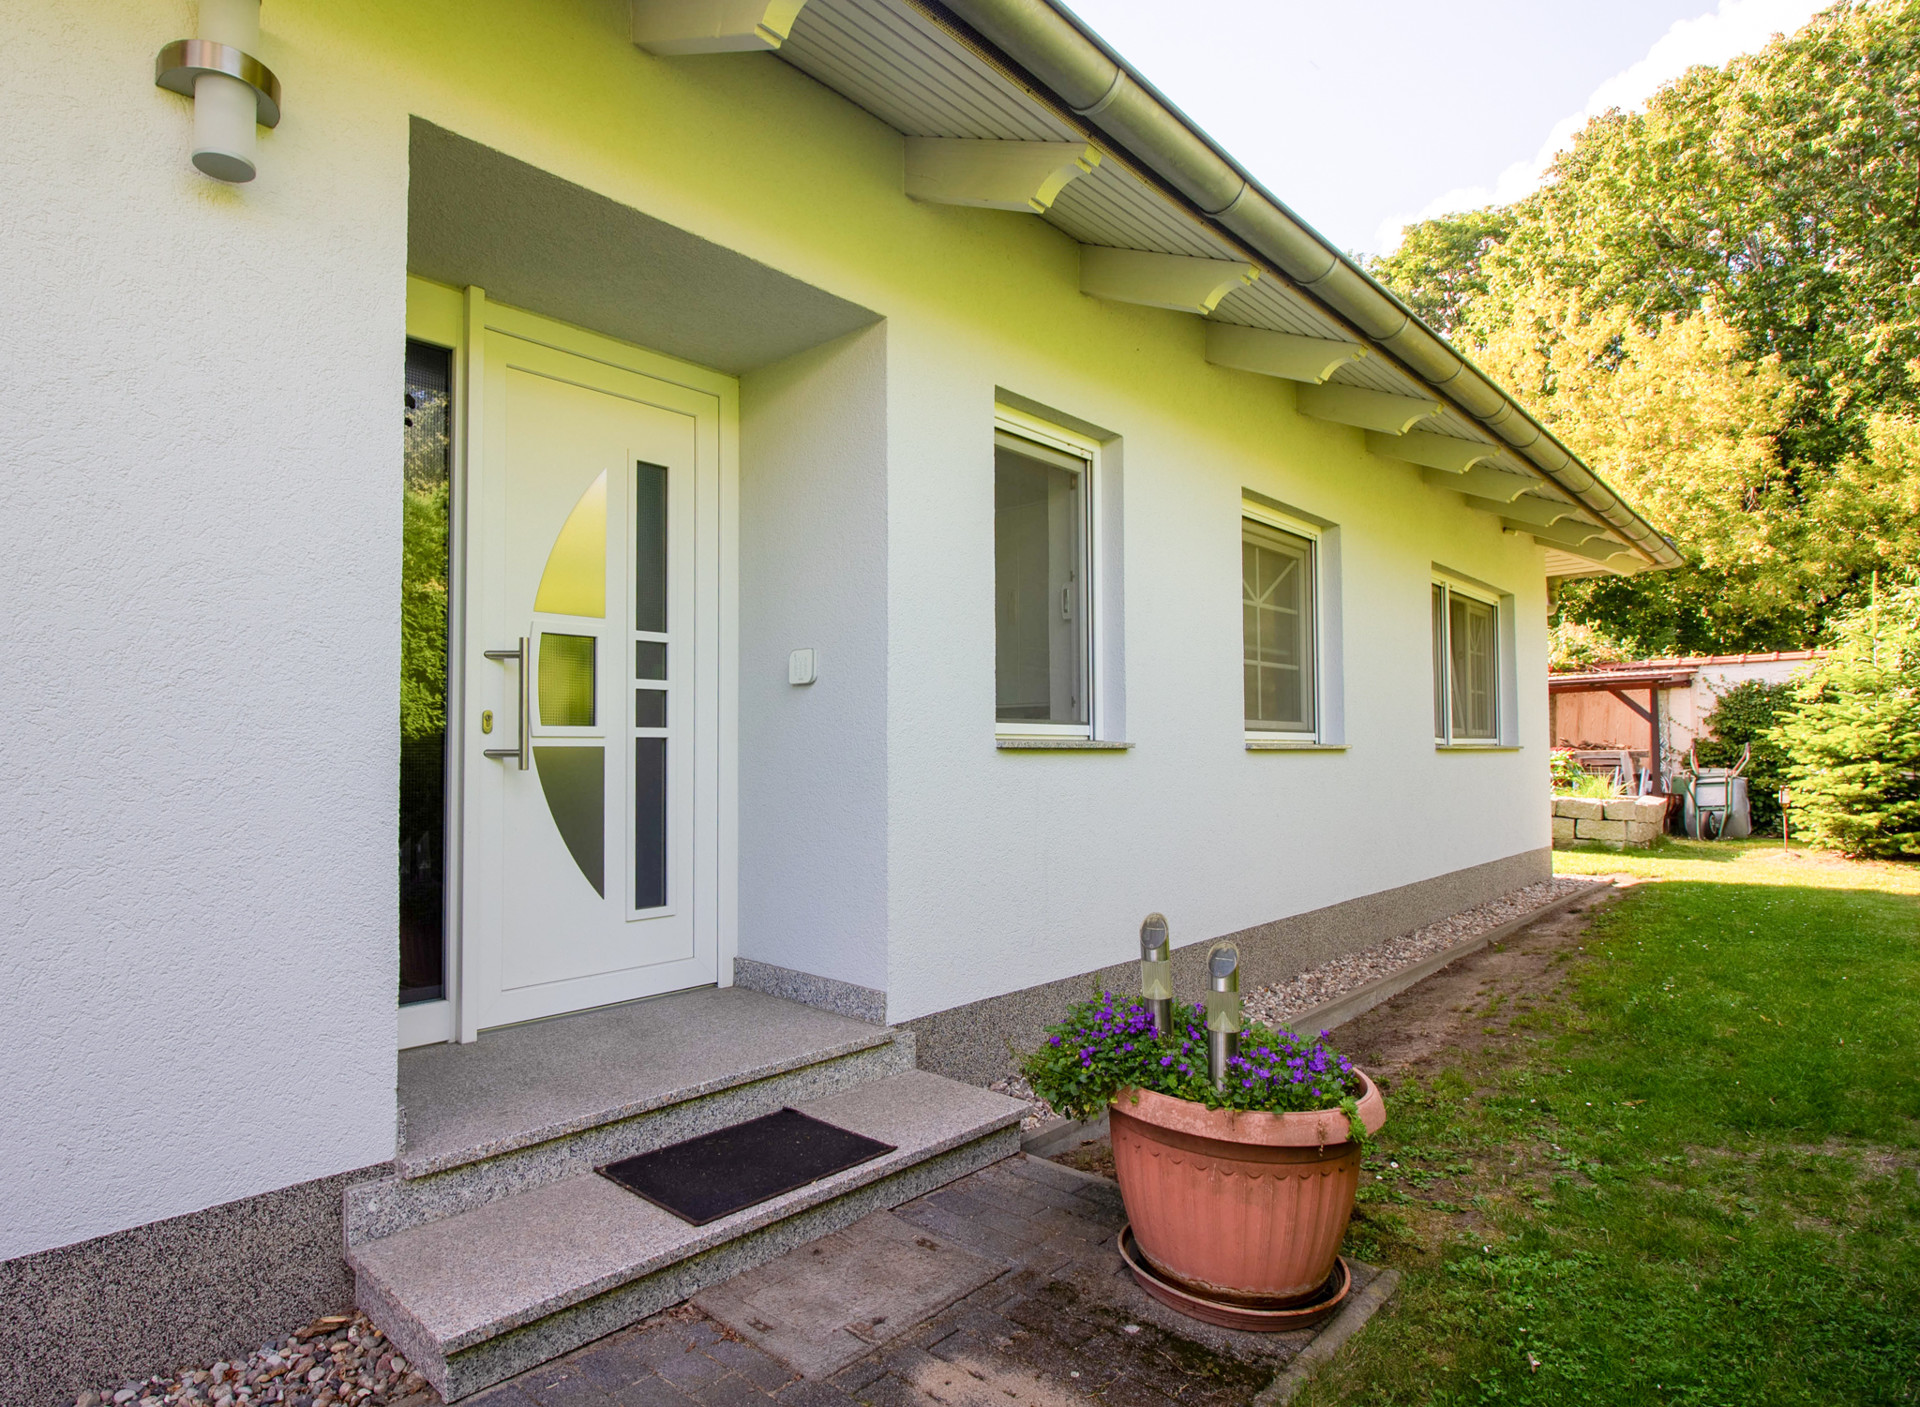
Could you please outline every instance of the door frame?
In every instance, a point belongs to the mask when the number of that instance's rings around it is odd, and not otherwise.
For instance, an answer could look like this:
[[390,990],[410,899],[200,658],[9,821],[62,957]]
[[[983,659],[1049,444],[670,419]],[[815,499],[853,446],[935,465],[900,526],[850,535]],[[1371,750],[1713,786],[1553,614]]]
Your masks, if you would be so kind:
[[479,926],[464,922],[473,898],[463,852],[473,843],[478,809],[468,804],[464,777],[474,751],[486,745],[465,708],[467,674],[481,651],[499,643],[469,639],[467,625],[467,556],[472,531],[469,486],[486,442],[486,335],[494,331],[708,397],[716,450],[712,490],[697,493],[698,510],[712,522],[697,522],[696,573],[705,599],[696,598],[696,691],[711,690],[711,704],[701,700],[695,729],[694,904],[711,903],[718,986],[730,986],[738,932],[738,696],[739,386],[731,376],[505,304],[493,303],[479,287],[457,288],[407,276],[407,335],[454,349],[454,405],[450,509],[448,760],[445,883],[446,1000],[400,1008],[399,1046],[475,1040],[481,1030],[475,964],[492,956],[478,952]]

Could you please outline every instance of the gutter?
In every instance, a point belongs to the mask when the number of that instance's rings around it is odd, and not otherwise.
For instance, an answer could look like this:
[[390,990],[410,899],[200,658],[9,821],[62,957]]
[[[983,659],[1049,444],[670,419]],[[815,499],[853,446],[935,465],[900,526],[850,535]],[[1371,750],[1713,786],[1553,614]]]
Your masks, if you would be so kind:
[[1503,443],[1660,569],[1682,565],[1682,555],[1518,402],[1454,349],[1386,288],[1285,206],[1056,0],[907,0],[912,9],[1015,80],[1064,119],[1118,148],[1199,219],[1336,314],[1361,336]]

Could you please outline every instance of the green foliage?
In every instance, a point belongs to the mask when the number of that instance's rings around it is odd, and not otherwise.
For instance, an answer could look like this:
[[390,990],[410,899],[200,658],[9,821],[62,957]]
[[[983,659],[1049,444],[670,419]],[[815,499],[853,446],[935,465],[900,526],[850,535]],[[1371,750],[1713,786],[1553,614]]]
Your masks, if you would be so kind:
[[1511,210],[1491,207],[1481,210],[1427,220],[1408,227],[1397,251],[1372,261],[1371,272],[1394,288],[1429,325],[1449,335],[1457,328],[1468,306],[1489,291],[1483,268],[1485,256],[1512,232],[1517,218]]
[[1587,798],[1610,799],[1623,794],[1618,777],[1588,771],[1579,764],[1570,750],[1557,749],[1552,752],[1550,760],[1553,792],[1557,795]]
[[1920,855],[1920,585],[1913,584],[1848,614],[1837,623],[1837,645],[1823,664],[1795,688],[1792,709],[1766,736],[1788,756],[1793,815],[1809,841],[1854,856]]
[[1920,564],[1920,308],[1912,273],[1920,264],[1920,0],[1846,1],[1791,36],[1719,68],[1698,67],[1663,88],[1641,113],[1610,112],[1592,120],[1537,193],[1508,207],[1414,225],[1401,251],[1372,265],[1412,306],[1431,313],[1680,545],[1690,564],[1675,571],[1570,582],[1557,599],[1557,616],[1586,623],[1645,654],[1801,647],[1822,636],[1832,619],[1865,600],[1872,577]]
[[1049,1027],[1046,1040],[1022,1060],[1022,1072],[1036,1093],[1066,1118],[1094,1119],[1122,1088],[1144,1089],[1218,1108],[1281,1112],[1338,1109],[1347,1114],[1354,1142],[1367,1140],[1357,1109],[1358,1081],[1352,1078],[1350,1062],[1325,1045],[1324,1038],[1302,1043],[1290,1033],[1250,1022],[1241,1034],[1241,1055],[1231,1058],[1223,1085],[1217,1089],[1209,1078],[1205,1010],[1200,1004],[1175,1008],[1175,1031],[1161,1036],[1145,1004],[1105,994],[1073,1006],[1062,1023]]
[[1745,774],[1749,780],[1750,816],[1757,831],[1777,831],[1781,814],[1776,794],[1787,781],[1785,753],[1770,734],[1783,711],[1791,706],[1794,684],[1747,680],[1721,693],[1713,714],[1706,720],[1709,734],[1697,742],[1694,756],[1702,767],[1730,768],[1739,763],[1744,748],[1751,751]]
[[424,490],[406,488],[403,498],[403,545],[401,598],[401,731],[404,738],[443,734],[446,724],[448,600],[448,487],[444,484]]

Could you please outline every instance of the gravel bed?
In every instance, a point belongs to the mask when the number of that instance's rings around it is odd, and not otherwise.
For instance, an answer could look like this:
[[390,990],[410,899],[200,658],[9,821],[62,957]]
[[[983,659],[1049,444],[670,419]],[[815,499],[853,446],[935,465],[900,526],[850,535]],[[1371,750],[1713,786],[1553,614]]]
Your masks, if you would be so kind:
[[285,1404],[289,1407],[354,1407],[406,1403],[408,1407],[428,1407],[439,1400],[429,1385],[362,1315],[324,1317],[279,1343],[269,1344],[243,1359],[80,1393],[74,1407],[164,1407],[168,1404],[205,1404],[209,1407],[241,1407],[245,1404]]
[[1282,982],[1264,986],[1244,996],[1246,1016],[1272,1026],[1284,1023],[1287,1019],[1482,933],[1487,932],[1568,895],[1604,885],[1604,881],[1570,877],[1558,877],[1516,890],[1498,899],[1344,957],[1334,959]]
[[[1371,948],[1324,963],[1283,982],[1266,985],[1244,995],[1246,1017],[1275,1027],[1297,1013],[1305,1011],[1576,892],[1603,887],[1606,882],[1574,877],[1559,877],[1518,889],[1498,899],[1380,943]],[[1036,1096],[1023,1076],[1016,1075],[992,1082],[989,1089],[1029,1103],[1030,1111],[1021,1123],[1027,1132],[1055,1117],[1050,1107]]]

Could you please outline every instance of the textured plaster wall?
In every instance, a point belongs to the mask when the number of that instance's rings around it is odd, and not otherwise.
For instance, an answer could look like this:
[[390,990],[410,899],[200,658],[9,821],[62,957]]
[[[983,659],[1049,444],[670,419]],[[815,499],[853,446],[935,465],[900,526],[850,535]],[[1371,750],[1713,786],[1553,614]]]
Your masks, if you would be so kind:
[[[0,253],[15,298],[0,336],[9,512],[0,521],[12,775],[0,811],[8,852],[0,874],[0,1149],[11,1199],[0,1255],[13,1255],[369,1164],[392,1152],[398,397],[403,320],[408,117],[417,115],[879,312],[886,330],[747,377],[748,427],[774,441],[790,411],[790,468],[745,450],[744,590],[793,594],[744,607],[742,725],[770,730],[742,753],[743,855],[775,878],[742,881],[743,954],[886,989],[897,1020],[1125,959],[1148,907],[1193,940],[1544,846],[1544,699],[1521,692],[1520,753],[1436,756],[1429,737],[1427,570],[1437,560],[1516,593],[1523,679],[1545,669],[1541,552],[1404,468],[1367,457],[1358,432],[1296,418],[1285,385],[1207,366],[1198,319],[1100,304],[1079,294],[1074,244],[1030,216],[917,205],[903,197],[900,136],[770,55],[657,60],[632,48],[618,0],[271,1],[260,48],[286,85],[286,121],[261,141],[261,179],[245,191],[218,188],[187,168],[189,108],[150,82],[154,50],[192,28],[188,3],[48,1],[0,15],[15,67],[2,94]],[[990,421],[996,385],[1113,431],[1125,441],[1123,696],[1131,754],[1009,754],[994,751]],[[1246,755],[1239,724],[1238,501],[1246,486],[1341,524],[1348,754]],[[823,682],[805,699],[783,693],[786,649],[820,646]],[[781,540],[803,524],[828,546]]]
[[[1545,593],[1540,549],[1402,466],[1366,455],[1360,431],[1296,416],[1288,384],[1208,366],[1199,319],[1077,297],[1073,245],[1028,221],[1030,257],[958,271],[941,307],[892,326],[890,531],[893,625],[890,658],[890,1019],[901,1019],[1137,957],[1137,924],[1152,909],[1168,914],[1177,943],[1196,942],[1547,845],[1545,690],[1517,689],[1517,751],[1437,753],[1431,737],[1429,573],[1436,562],[1513,594],[1518,682],[1545,676]],[[998,387],[1118,434],[1124,442],[1125,753],[997,752],[993,744],[992,467],[984,426]],[[1340,526],[1346,752],[1248,753],[1242,739],[1238,542],[1241,493],[1249,488]],[[988,242],[992,213],[945,209],[927,216]],[[1027,307],[1020,338],[998,337],[983,309]]]
[[[886,686],[886,330],[878,326],[742,377],[739,956],[884,991],[887,979]],[[807,687],[787,683],[788,653],[795,648],[814,648],[820,677]]]
[[367,100],[367,66],[338,49],[275,46],[289,79],[288,122],[262,142],[262,178],[244,192],[219,187],[188,168],[189,107],[151,84],[152,53],[191,29],[185,4],[53,0],[0,13],[0,34],[16,59],[0,92],[0,254],[10,305],[0,329],[0,460],[8,490],[0,528],[7,778],[0,797],[0,1178],[0,1259],[384,1160],[393,1154],[398,517],[395,487],[404,267],[405,126],[390,104]]

